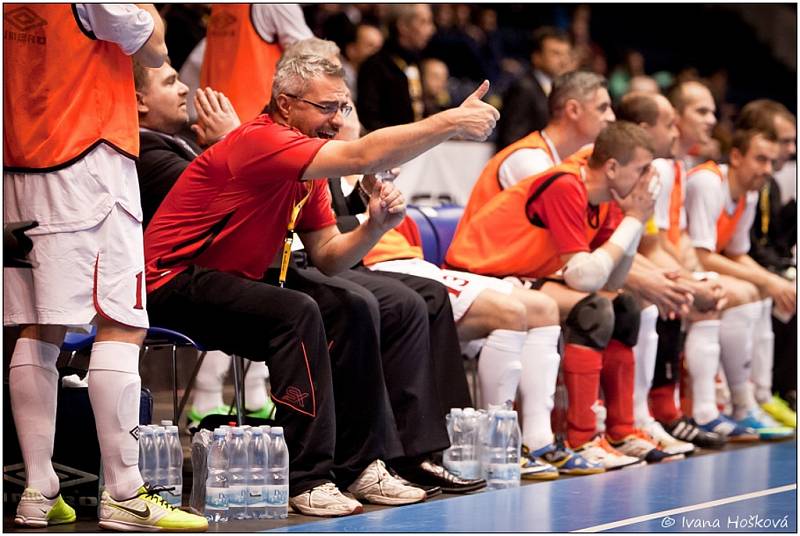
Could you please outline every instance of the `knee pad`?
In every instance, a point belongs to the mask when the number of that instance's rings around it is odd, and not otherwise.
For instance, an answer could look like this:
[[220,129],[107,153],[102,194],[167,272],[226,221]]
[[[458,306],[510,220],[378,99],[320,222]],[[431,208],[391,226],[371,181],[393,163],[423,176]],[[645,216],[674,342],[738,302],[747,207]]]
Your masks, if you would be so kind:
[[614,317],[614,309],[610,300],[593,293],[588,295],[574,305],[567,317],[565,323],[565,343],[582,345],[599,350],[605,349],[611,339],[615,324]]
[[636,345],[639,332],[641,317],[641,309],[636,299],[630,294],[624,293],[619,295],[613,300],[614,320],[614,328],[611,338],[616,340],[627,346],[632,347]]
[[659,387],[664,385],[676,383],[679,378],[679,359],[683,343],[680,320],[663,320],[659,318],[656,324],[656,328],[658,335],[658,343],[656,359],[656,363],[652,386]]

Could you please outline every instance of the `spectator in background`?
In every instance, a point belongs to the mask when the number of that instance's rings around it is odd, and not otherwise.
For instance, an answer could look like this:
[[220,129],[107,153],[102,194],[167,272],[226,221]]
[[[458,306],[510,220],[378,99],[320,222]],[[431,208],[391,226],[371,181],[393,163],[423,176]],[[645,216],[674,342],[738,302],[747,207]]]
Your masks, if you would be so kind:
[[258,115],[270,100],[272,80],[277,62],[285,47],[299,40],[313,36],[305,22],[302,11],[297,4],[213,4],[209,22],[205,54],[200,76],[200,87],[213,87],[227,96],[241,119],[246,122]]
[[660,93],[660,89],[657,81],[652,77],[645,75],[636,75],[631,78],[628,86],[627,93],[641,92],[646,93]]
[[451,97],[448,90],[449,73],[447,65],[443,61],[433,58],[427,58],[421,62],[421,71],[423,95],[426,116],[432,115],[438,112],[451,107]]
[[424,117],[424,106],[422,96],[422,87],[419,66],[420,53],[424,49],[434,32],[431,9],[427,4],[397,4],[391,6],[388,19],[389,38],[379,52],[365,61],[362,65],[358,75],[358,107],[362,123],[369,131],[388,126],[417,121]]
[[625,93],[629,91],[630,82],[633,77],[646,75],[645,70],[644,56],[638,50],[629,50],[625,52],[623,63],[615,67],[609,78],[609,92],[616,103]]
[[341,62],[345,72],[345,82],[350,90],[352,100],[357,101],[357,78],[359,69],[365,60],[378,52],[384,44],[384,38],[379,28],[371,24],[361,23],[354,25],[344,13],[339,13],[328,18],[324,25],[324,35],[338,46],[341,52]]
[[570,30],[573,41],[573,68],[590,71],[600,75],[605,76],[607,72],[607,62],[605,53],[599,45],[591,40],[590,29],[591,7],[586,5],[580,5],[574,11]]
[[207,24],[210,13],[210,5],[199,3],[168,3],[160,10],[165,22],[165,39],[170,55],[172,66],[179,71],[195,46],[205,37]]
[[503,96],[503,113],[498,126],[497,146],[501,148],[507,146],[533,131],[540,130],[546,125],[549,118],[548,101],[554,78],[563,74],[572,68],[570,39],[567,33],[551,27],[542,27],[533,34],[533,48],[530,56],[532,71],[515,82]]

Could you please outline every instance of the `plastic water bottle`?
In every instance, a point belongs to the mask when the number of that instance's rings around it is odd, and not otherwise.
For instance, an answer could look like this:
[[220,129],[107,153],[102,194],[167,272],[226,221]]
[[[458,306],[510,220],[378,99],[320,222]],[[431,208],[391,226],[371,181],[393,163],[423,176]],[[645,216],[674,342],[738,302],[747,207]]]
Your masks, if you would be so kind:
[[230,479],[229,483],[230,495],[229,501],[230,515],[231,519],[247,519],[247,488],[248,470],[249,466],[246,446],[244,440],[244,430],[238,427],[232,428],[232,434],[229,455],[229,471]]
[[463,473],[463,440],[462,436],[463,416],[463,410],[459,408],[451,408],[450,412],[446,417],[446,424],[451,446],[443,452],[443,466],[450,472],[459,477],[464,478]]
[[214,430],[213,441],[209,449],[207,461],[208,475],[206,482],[205,517],[211,522],[224,522],[229,520],[229,496],[228,473],[229,465],[226,446],[225,430]]
[[481,477],[481,470],[479,454],[479,414],[472,408],[464,408],[463,412],[462,421],[461,441],[462,449],[462,473],[461,477],[465,479],[477,479]]
[[[154,477],[154,485],[168,487],[168,482],[169,468],[171,464],[169,447],[167,443],[166,430],[158,425],[155,429],[155,439],[156,461]],[[170,491],[163,491],[159,493],[168,503],[170,499]]]
[[268,455],[267,447],[261,428],[253,428],[250,432],[250,440],[247,453],[249,462],[247,498],[247,514],[250,519],[263,519],[267,517],[266,506],[266,500],[264,496],[264,487],[266,484],[266,475]]
[[167,444],[170,455],[170,463],[168,473],[167,485],[174,488],[169,494],[168,502],[175,507],[180,507],[182,503],[183,483],[183,464],[184,458],[177,425],[168,425],[166,429],[167,437]]
[[520,486],[520,431],[517,421],[516,412],[511,410],[498,410],[490,414],[485,445],[483,451],[482,460],[488,489],[502,489]]
[[155,469],[157,465],[157,456],[154,431],[152,427],[146,425],[140,427],[140,451],[139,466],[142,477],[145,483],[155,484]]
[[271,519],[284,519],[288,517],[289,477],[289,454],[282,427],[273,426],[270,431],[267,467],[267,482],[264,488],[264,496],[266,500],[266,518]]

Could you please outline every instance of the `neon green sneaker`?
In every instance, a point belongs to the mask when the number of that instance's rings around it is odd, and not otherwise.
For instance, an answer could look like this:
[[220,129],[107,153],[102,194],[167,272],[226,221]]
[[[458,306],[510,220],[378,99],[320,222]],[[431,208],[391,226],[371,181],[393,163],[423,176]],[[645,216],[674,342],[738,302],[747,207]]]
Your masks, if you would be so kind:
[[797,415],[789,406],[786,401],[782,399],[776,394],[774,394],[771,400],[761,405],[762,409],[775,419],[784,425],[793,428],[797,428]]
[[264,406],[260,409],[256,411],[251,412],[247,411],[247,416],[257,418],[270,420],[274,420],[276,411],[276,406],[268,397]]
[[188,428],[197,428],[202,420],[204,418],[209,415],[228,415],[235,416],[236,412],[234,408],[232,412],[230,407],[225,404],[204,413],[199,413],[193,405],[187,412],[187,417],[189,421]]
[[65,502],[60,494],[52,499],[48,499],[38,490],[31,488],[26,488],[23,493],[16,512],[15,523],[22,526],[41,528],[51,525],[70,523],[76,520],[75,510]]
[[145,485],[139,488],[134,497],[118,501],[112,498],[107,491],[102,492],[99,527],[106,529],[121,531],[152,532],[200,532],[208,530],[208,522],[205,517],[189,513],[169,505],[157,492],[164,491],[163,487],[149,487]]

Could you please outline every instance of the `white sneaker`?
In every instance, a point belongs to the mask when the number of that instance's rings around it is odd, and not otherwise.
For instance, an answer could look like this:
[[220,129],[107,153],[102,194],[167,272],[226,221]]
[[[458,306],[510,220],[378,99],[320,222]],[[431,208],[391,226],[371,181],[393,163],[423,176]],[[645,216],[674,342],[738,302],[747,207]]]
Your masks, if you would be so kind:
[[357,501],[346,496],[332,483],[328,482],[315,487],[289,499],[289,503],[295,511],[304,515],[328,517],[344,516],[363,512],[363,505]]
[[77,519],[74,509],[65,502],[60,494],[52,499],[45,498],[39,490],[31,488],[26,488],[17,507],[14,522],[19,525],[41,528],[46,526],[73,522]]
[[695,448],[693,444],[675,438],[665,431],[661,424],[653,418],[640,427],[656,441],[660,449],[667,454],[674,455],[683,454],[687,456],[694,452]]
[[574,449],[574,452],[578,453],[585,459],[591,463],[598,464],[604,467],[606,471],[621,469],[630,467],[645,466],[646,462],[635,457],[625,455],[613,448],[603,436],[599,436],[594,439]]
[[402,482],[387,471],[385,464],[382,460],[374,460],[347,489],[357,499],[380,505],[401,505],[410,504],[422,501],[426,498],[426,493],[423,489],[407,485]]
[[103,492],[101,499],[101,506],[99,514],[99,526],[105,529],[121,531],[150,532],[200,532],[208,530],[208,522],[205,517],[189,513],[169,505],[158,493],[164,489],[146,485],[139,488],[134,496],[127,499],[119,500],[113,499],[107,491]]

